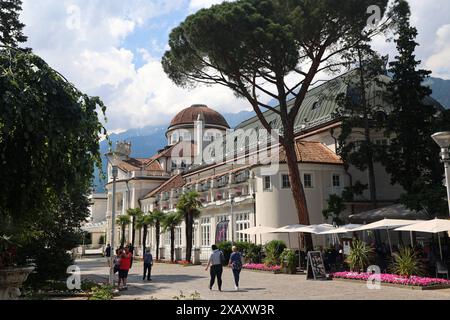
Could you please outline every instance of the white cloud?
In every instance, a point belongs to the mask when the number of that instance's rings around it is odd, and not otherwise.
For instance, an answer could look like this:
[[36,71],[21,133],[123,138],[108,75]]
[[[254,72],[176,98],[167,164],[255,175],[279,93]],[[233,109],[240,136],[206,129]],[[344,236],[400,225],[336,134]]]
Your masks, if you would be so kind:
[[224,0],[191,0],[189,5],[189,9],[191,12],[194,11],[204,8],[208,8],[215,4],[218,4],[224,2]]
[[117,18],[111,18],[107,21],[109,22],[110,32],[113,37],[116,38],[124,39],[129,34],[133,32],[136,25],[136,22],[134,21]]
[[435,42],[434,49],[434,53],[427,59],[426,63],[426,67],[433,70],[435,76],[438,76],[446,79],[450,79],[450,24],[447,24],[440,27],[436,32]]
[[[190,91],[175,86],[164,73],[158,56],[168,47],[157,33],[177,25],[181,8],[186,15],[194,11],[223,1],[219,0],[131,0],[127,1],[113,0],[106,2],[102,0],[24,0],[24,11],[22,17],[27,26],[25,32],[29,37],[28,46],[64,75],[79,88],[89,94],[100,96],[107,105],[108,128],[113,131],[119,131],[151,124],[160,125],[166,124],[178,111],[193,104],[203,103],[221,112],[234,112],[251,109],[247,101],[236,98],[229,89],[221,86],[206,87],[202,86]],[[448,28],[442,26],[450,24],[445,13],[450,11],[450,2],[446,0],[436,0],[433,7],[425,5],[422,0],[411,0],[414,20],[418,27],[420,36],[418,40],[422,45],[418,49],[418,57],[425,60],[432,70],[441,75],[450,75],[449,69],[444,69],[450,55],[448,44],[450,41]],[[148,36],[147,48],[142,48],[142,44],[125,48],[124,41],[143,29],[152,31],[155,37]],[[392,45],[387,47],[381,39],[379,45],[392,54]],[[163,22],[156,18],[167,15]],[[138,60],[143,61],[143,65],[135,65]],[[439,10],[435,10],[437,4],[441,6]],[[179,12],[172,16],[173,11]]]
[[[33,50],[64,75],[79,88],[89,94],[100,96],[107,106],[108,129],[115,132],[151,124],[164,125],[179,111],[196,103],[206,104],[222,112],[236,112],[249,108],[245,100],[238,100],[229,89],[220,86],[210,87],[200,87],[190,91],[176,87],[164,73],[159,58],[155,58],[154,54],[161,54],[168,49],[167,44],[156,39],[148,38],[149,49],[135,48],[135,53],[123,47],[124,40],[136,32],[142,24],[151,25],[153,18],[179,9],[185,0],[166,1],[158,0],[133,0],[125,2],[118,0],[112,0],[106,3],[100,0],[24,0],[23,20],[27,26],[25,32],[29,37],[29,45]],[[139,67],[135,65],[136,58],[141,58],[145,64]],[[197,5],[205,5],[197,1]]]

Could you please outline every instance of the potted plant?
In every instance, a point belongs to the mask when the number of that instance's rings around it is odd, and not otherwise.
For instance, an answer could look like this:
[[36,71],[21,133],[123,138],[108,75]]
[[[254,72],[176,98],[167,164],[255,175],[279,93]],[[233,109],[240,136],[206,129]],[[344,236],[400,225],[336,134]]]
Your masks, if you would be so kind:
[[19,298],[21,294],[20,289],[22,285],[27,279],[30,274],[34,269],[34,267],[29,267],[18,266],[16,261],[18,245],[12,242],[11,237],[4,235],[0,237],[0,300],[15,300]]
[[346,262],[350,265],[351,271],[361,273],[359,272],[363,272],[369,266],[371,261],[373,257],[373,249],[369,246],[363,242],[359,240],[353,241],[349,256],[348,255]]
[[280,259],[282,263],[284,271],[284,273],[289,274],[296,274],[297,270],[296,269],[296,257],[294,251],[286,248],[283,252],[280,257]]

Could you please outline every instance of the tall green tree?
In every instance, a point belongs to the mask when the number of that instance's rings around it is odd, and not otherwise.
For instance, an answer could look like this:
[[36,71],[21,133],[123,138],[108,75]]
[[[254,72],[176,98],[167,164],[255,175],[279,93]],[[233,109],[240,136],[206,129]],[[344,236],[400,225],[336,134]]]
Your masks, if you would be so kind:
[[0,0],[0,44],[11,47],[16,48],[18,47],[20,43],[23,43],[27,41],[27,37],[23,33],[23,29],[25,26],[22,22],[21,24],[19,17],[22,10],[22,0]]
[[135,208],[133,209],[129,209],[127,210],[127,214],[129,215],[131,220],[132,236],[132,241],[131,243],[134,248],[135,243],[136,225],[137,222],[142,215],[143,217],[143,213],[141,209],[139,208]]
[[[266,130],[273,133],[273,129],[262,112],[269,109],[279,117],[281,124],[279,139],[285,151],[291,182],[291,186],[300,224],[310,224],[308,209],[299,171],[295,140],[295,127],[297,116],[309,89],[315,82],[316,75],[322,71],[334,70],[349,63],[357,45],[366,42],[386,24],[373,29],[367,28],[369,15],[366,13],[369,6],[377,5],[383,14],[386,10],[388,0],[349,0],[345,1],[325,0],[241,0],[233,2],[225,2],[207,9],[203,9],[189,17],[171,32],[169,42],[170,50],[165,53],[162,62],[165,72],[179,86],[187,87],[202,84],[219,84],[230,88],[237,96],[248,100]],[[279,107],[275,108],[267,104],[267,98],[277,100]],[[312,248],[312,237],[307,237],[307,246]],[[288,106],[288,99],[294,95],[294,103]]]
[[19,262],[25,262],[27,258],[35,259],[38,272],[35,276],[43,280],[65,275],[67,267],[73,262],[67,252],[80,244],[80,226],[89,216],[89,203],[87,196],[90,192],[95,167],[101,168],[101,156],[99,150],[100,135],[106,133],[99,119],[99,112],[104,113],[106,109],[100,99],[88,96],[77,89],[39,57],[31,53],[13,49],[0,48],[0,190],[0,234],[11,235],[13,241],[21,245],[18,249]]
[[121,231],[121,248],[123,248],[125,247],[126,237],[126,233],[127,225],[128,227],[131,223],[131,219],[130,216],[126,215],[120,215],[117,219],[116,223],[119,225],[120,225]]
[[175,260],[175,255],[174,257],[175,249],[175,233],[176,227],[180,225],[183,221],[183,217],[177,212],[173,213],[171,213],[165,216],[162,222],[162,227],[164,232],[165,232],[169,231],[170,233],[171,253],[170,251],[171,257],[171,261],[174,262]]
[[385,61],[369,48],[365,48],[358,48],[358,67],[344,79],[347,85],[347,92],[342,94],[337,97],[338,108],[336,115],[342,119],[341,131],[338,138],[339,144],[337,152],[342,158],[347,166],[355,166],[359,171],[368,171],[368,186],[372,207],[377,208],[377,195],[376,184],[375,163],[379,158],[379,149],[381,146],[376,144],[372,135],[378,131],[378,136],[382,134],[383,127],[385,124],[385,101],[383,98],[383,91],[385,88],[385,81],[382,77],[385,73]]
[[152,226],[156,227],[155,228],[156,244],[156,260],[159,260],[160,239],[161,235],[161,225],[164,218],[164,214],[160,211],[156,210],[151,213]]
[[199,198],[199,194],[196,192],[189,192],[182,195],[179,200],[177,204],[177,209],[179,213],[183,216],[186,226],[186,261],[191,262],[192,258],[193,229],[194,227],[194,219],[201,215],[201,211],[200,210],[203,206]]
[[136,226],[136,228],[140,230],[143,229],[142,247],[144,253],[146,250],[147,238],[148,234],[148,230],[149,226],[151,226],[153,222],[151,215],[147,215],[143,214],[144,215],[140,215],[137,219]]
[[393,75],[392,80],[388,86],[392,107],[392,111],[388,117],[387,132],[392,139],[386,156],[383,157],[387,172],[391,174],[392,182],[400,184],[406,192],[402,200],[409,207],[416,210],[427,209],[430,215],[438,215],[447,213],[443,183],[443,168],[439,158],[439,148],[431,138],[432,134],[441,130],[442,118],[442,113],[434,104],[427,101],[427,97],[432,93],[431,89],[422,83],[430,76],[430,71],[419,69],[420,61],[415,57],[417,29],[410,24],[410,9],[408,3],[403,0],[398,0],[397,11],[398,28],[396,41],[398,54],[390,65],[390,71]]

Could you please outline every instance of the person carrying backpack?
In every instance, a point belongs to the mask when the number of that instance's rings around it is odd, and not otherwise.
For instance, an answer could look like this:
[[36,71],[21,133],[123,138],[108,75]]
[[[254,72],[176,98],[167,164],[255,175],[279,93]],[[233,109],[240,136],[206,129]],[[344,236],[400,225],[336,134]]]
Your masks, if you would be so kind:
[[239,291],[240,274],[242,270],[243,267],[242,262],[242,256],[237,247],[233,246],[232,250],[233,252],[230,257],[229,266],[232,270],[234,276],[235,282],[235,291]]
[[219,291],[221,292],[222,290],[222,280],[223,268],[223,264],[225,260],[223,252],[219,250],[217,246],[213,244],[212,248],[213,252],[211,255],[206,268],[206,272],[210,267],[210,272],[211,278],[209,287],[211,291],[215,283],[215,279],[217,278]]

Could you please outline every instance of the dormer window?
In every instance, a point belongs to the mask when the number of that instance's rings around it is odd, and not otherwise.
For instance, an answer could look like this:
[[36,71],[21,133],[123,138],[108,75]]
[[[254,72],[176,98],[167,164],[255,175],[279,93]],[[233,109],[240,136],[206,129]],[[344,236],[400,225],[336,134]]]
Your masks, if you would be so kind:
[[315,101],[317,102],[314,102],[311,110],[313,110],[313,111],[318,109],[322,106],[321,105],[319,101]]

